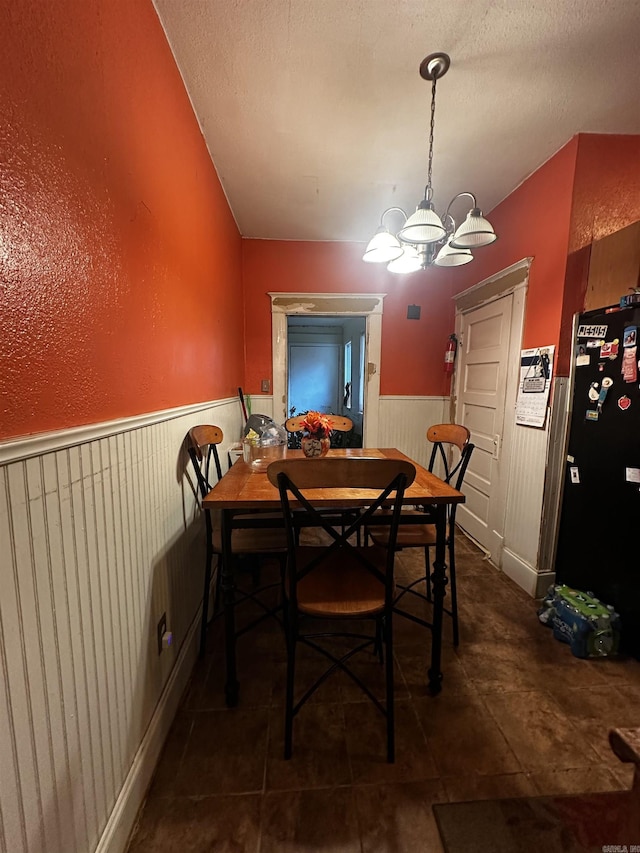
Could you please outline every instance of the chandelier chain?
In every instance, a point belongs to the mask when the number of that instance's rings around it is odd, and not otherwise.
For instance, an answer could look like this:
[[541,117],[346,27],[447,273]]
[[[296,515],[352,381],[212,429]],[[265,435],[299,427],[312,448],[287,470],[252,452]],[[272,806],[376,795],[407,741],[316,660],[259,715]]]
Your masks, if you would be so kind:
[[433,193],[432,188],[432,173],[433,151],[435,116],[436,87],[437,79],[435,74],[432,83],[431,111],[430,118],[429,148],[428,155],[428,165],[427,186],[425,190],[425,200],[430,201]]
[[[383,212],[378,229],[367,245],[363,258],[367,263],[385,263],[390,273],[410,273],[433,265],[443,267],[456,267],[464,265],[474,260],[473,251],[489,245],[497,239],[495,231],[478,206],[475,195],[467,191],[460,192],[452,198],[443,215],[438,215],[434,208],[432,180],[434,147],[436,94],[437,80],[446,74],[450,66],[450,58],[447,53],[437,52],[425,57],[419,66],[421,79],[431,82],[430,118],[428,136],[428,161],[427,182],[424,188],[424,198],[419,201],[414,213],[408,216],[402,208],[391,207]],[[468,197],[472,204],[463,223],[458,228],[451,212],[452,205],[463,197]],[[400,213],[404,218],[404,224],[396,234],[390,232],[384,223],[385,217],[393,211]]]

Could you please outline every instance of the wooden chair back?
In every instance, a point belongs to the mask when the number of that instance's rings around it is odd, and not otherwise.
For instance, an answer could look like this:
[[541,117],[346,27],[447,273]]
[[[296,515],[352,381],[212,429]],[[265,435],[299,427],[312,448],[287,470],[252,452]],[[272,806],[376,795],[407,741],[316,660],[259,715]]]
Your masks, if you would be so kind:
[[[339,432],[349,432],[353,427],[353,421],[348,417],[330,414],[328,416],[332,423],[331,430]],[[305,416],[299,415],[287,419],[284,424],[285,428],[288,432],[298,432],[302,430],[302,422]]]
[[[270,464],[267,470],[268,478],[273,485],[278,486],[278,477],[281,472],[300,489],[320,489],[327,488],[348,490],[349,489],[384,489],[393,478],[402,473],[407,478],[405,488],[413,483],[415,476],[415,467],[409,461],[377,458],[358,457],[354,458],[325,458],[314,459],[286,459],[278,460]],[[349,495],[345,493],[341,498],[348,499]],[[342,503],[339,498],[335,504]]]
[[[462,484],[474,445],[470,443],[470,430],[464,426],[456,424],[437,424],[429,427],[426,433],[426,437],[433,445],[428,469],[433,473],[438,457],[444,467],[444,480],[458,490]],[[449,451],[452,447],[456,447],[461,454],[456,464],[452,462]]]
[[193,465],[202,499],[206,496],[212,487],[210,476],[210,466],[212,459],[215,466],[217,479],[221,479],[222,473],[217,446],[223,441],[223,432],[218,426],[204,424],[196,426],[189,430],[187,438],[188,451]]

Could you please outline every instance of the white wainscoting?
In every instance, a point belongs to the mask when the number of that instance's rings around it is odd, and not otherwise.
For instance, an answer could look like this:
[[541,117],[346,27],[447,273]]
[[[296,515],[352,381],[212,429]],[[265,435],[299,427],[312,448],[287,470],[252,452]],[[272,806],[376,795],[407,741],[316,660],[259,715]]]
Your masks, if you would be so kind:
[[539,573],[539,558],[541,534],[541,523],[545,485],[546,465],[549,431],[548,425],[543,429],[516,425],[513,430],[513,440],[505,522],[504,546],[501,561],[501,570],[532,596],[538,596],[540,583],[546,583],[546,579],[541,580]]
[[379,422],[378,447],[395,447],[422,465],[428,466],[430,446],[426,439],[427,428],[433,424],[450,422],[449,409],[450,397],[427,397],[381,396],[379,402]]
[[[204,565],[203,524],[195,502],[184,438],[189,428],[198,423],[217,423],[226,435],[221,459],[226,470],[227,446],[240,438],[242,420],[238,400],[232,399],[0,444],[0,715],[0,852],[11,853],[118,853],[122,852],[195,657]],[[157,649],[157,622],[164,611],[175,644],[159,656]]]

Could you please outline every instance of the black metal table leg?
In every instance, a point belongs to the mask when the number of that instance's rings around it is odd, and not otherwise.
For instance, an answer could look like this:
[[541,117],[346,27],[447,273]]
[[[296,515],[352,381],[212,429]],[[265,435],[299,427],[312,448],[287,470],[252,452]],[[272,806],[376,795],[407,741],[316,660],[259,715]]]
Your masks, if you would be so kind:
[[446,574],[446,504],[436,506],[436,536],[435,559],[433,565],[433,572],[431,576],[433,593],[433,613],[431,666],[428,672],[429,690],[432,695],[436,695],[440,692],[442,684],[441,659],[442,630],[444,599],[446,592],[447,579]]
[[238,701],[239,685],[237,678],[235,638],[236,640],[235,621],[235,581],[231,542],[231,533],[233,513],[229,510],[223,510],[221,522],[222,550],[222,575],[221,582],[223,597],[225,633],[225,651],[226,673],[225,689],[226,703],[228,707],[235,707]]

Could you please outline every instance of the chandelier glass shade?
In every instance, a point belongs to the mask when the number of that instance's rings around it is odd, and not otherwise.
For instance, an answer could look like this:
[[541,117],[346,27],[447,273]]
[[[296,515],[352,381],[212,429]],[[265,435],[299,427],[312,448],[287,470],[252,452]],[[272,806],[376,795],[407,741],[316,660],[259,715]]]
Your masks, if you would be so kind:
[[422,259],[415,246],[406,245],[399,256],[388,264],[387,269],[392,272],[397,273],[404,274],[416,271],[422,268]]
[[436,242],[444,238],[446,231],[439,216],[438,216],[430,202],[421,202],[415,212],[407,219],[405,224],[398,233],[398,239],[415,245]]
[[392,262],[403,254],[403,249],[397,238],[381,225],[374,236],[369,243],[363,257],[364,262],[377,263],[387,263]]
[[[435,53],[425,57],[420,66],[420,73],[423,79],[432,81],[430,134],[428,153],[428,176],[423,198],[419,203],[414,213],[408,216],[402,208],[392,207],[383,212],[378,230],[367,246],[362,259],[367,262],[386,263],[391,272],[406,273],[425,268],[432,264],[445,267],[465,265],[473,260],[472,250],[491,244],[498,238],[495,231],[478,206],[475,196],[469,192],[458,193],[450,202],[443,216],[438,215],[432,202],[432,169],[435,116],[436,82],[449,70],[450,58],[446,53]],[[455,201],[467,195],[472,201],[472,206],[462,224],[458,228],[449,210]],[[384,222],[386,215],[396,211],[405,219],[396,234],[389,231]]]
[[473,256],[470,250],[466,248],[458,248],[452,244],[451,236],[446,243],[442,246],[434,259],[433,263],[439,266],[458,266],[466,264],[473,260]]

